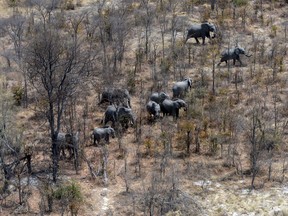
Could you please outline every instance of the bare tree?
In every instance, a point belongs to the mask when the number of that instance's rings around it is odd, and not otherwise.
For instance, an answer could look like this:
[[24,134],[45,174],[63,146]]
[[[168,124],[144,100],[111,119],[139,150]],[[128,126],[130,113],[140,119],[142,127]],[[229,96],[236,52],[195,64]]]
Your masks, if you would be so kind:
[[14,62],[15,62],[17,66],[19,71],[23,73],[24,83],[24,98],[21,98],[24,103],[24,107],[27,107],[27,76],[26,71],[23,64],[23,56],[24,38],[26,23],[26,18],[18,12],[15,12],[12,16],[7,19],[2,21],[1,28],[3,31],[7,33],[10,39],[13,44],[13,49],[12,51],[13,55],[6,55],[7,62],[9,67],[11,66],[11,57],[13,61]]
[[247,135],[248,141],[250,145],[250,169],[252,177],[251,184],[251,188],[254,189],[255,187],[255,180],[260,170],[260,165],[261,153],[264,147],[265,150],[265,131],[266,133],[265,126],[265,122],[263,118],[264,112],[263,106],[262,106],[258,103],[256,103],[252,108],[252,109],[249,116],[248,125],[247,130],[248,128]]
[[[53,14],[50,10],[42,10],[40,12],[40,20],[33,33],[29,41],[25,54],[25,62],[27,66],[29,80],[36,90],[40,100],[47,105],[42,106],[44,112],[49,123],[52,145],[53,181],[56,183],[58,168],[59,153],[57,147],[57,136],[61,127],[61,119],[66,106],[67,100],[72,97],[77,93],[79,85],[83,80],[90,65],[90,53],[89,46],[84,47],[85,45],[80,37],[76,37],[76,35],[69,35],[57,27]],[[74,32],[75,34],[75,25],[72,25]]]

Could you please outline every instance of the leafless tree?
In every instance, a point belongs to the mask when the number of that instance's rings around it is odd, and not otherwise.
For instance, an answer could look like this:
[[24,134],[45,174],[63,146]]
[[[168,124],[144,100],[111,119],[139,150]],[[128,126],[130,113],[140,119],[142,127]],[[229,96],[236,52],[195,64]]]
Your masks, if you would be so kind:
[[12,16],[3,21],[1,25],[1,29],[5,32],[7,33],[13,44],[13,55],[11,56],[6,55],[7,61],[10,67],[11,63],[10,59],[12,58],[13,62],[15,62],[18,68],[16,69],[19,70],[22,74],[23,72],[24,84],[24,97],[22,98],[22,102],[24,102],[24,107],[27,107],[27,98],[28,100],[27,91],[27,74],[23,64],[23,56],[24,38],[27,20],[25,16],[21,15],[20,12],[15,12]]
[[[67,100],[77,94],[78,88],[90,67],[90,57],[93,52],[90,50],[88,44],[86,47],[82,39],[76,35],[66,33],[59,28],[55,22],[54,15],[49,9],[44,10],[41,7],[39,22],[35,27],[35,30],[28,41],[27,48],[25,52],[25,62],[27,66],[29,80],[37,92],[39,100],[44,102],[43,110],[49,123],[52,145],[53,181],[56,182],[57,178],[59,154],[57,146],[57,136],[60,130],[62,117],[67,104]],[[72,25],[74,33],[77,33],[75,26]]]
[[[155,16],[155,10],[148,0],[141,0],[141,9],[145,10],[144,11],[144,14],[142,11],[139,18],[141,21],[144,27],[145,37],[144,47],[144,51],[146,55],[146,60],[148,57],[148,55],[150,51],[149,48],[149,40],[151,33],[151,26],[153,22],[153,20]],[[138,13],[141,11],[136,11],[134,12]],[[139,17],[139,14],[138,15]]]
[[255,180],[260,171],[261,157],[264,149],[265,151],[266,149],[265,143],[266,141],[266,132],[267,132],[265,116],[265,107],[262,106],[261,103],[257,102],[252,106],[252,108],[249,114],[249,118],[247,128],[247,136],[250,147],[249,155],[250,157],[250,169],[252,178],[251,181],[251,188],[255,190]]

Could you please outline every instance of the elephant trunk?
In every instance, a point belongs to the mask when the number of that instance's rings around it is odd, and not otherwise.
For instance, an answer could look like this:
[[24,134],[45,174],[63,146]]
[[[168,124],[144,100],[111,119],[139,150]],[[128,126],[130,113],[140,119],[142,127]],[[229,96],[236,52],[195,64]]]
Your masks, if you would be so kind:
[[245,54],[246,57],[251,57],[253,55],[251,54],[252,55]]

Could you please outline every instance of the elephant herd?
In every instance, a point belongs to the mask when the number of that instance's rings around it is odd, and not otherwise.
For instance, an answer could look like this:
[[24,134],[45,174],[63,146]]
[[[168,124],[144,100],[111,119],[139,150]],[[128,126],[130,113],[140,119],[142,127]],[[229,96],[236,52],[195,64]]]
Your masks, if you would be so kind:
[[[110,137],[114,138],[117,131],[121,128],[126,129],[130,126],[135,124],[136,120],[136,116],[132,110],[131,105],[131,98],[128,89],[120,89],[112,88],[102,92],[101,96],[100,101],[98,105],[108,102],[109,104],[105,110],[103,120],[100,122],[104,125],[101,127],[95,127],[91,135],[93,139],[93,145],[99,145],[101,140],[103,140],[107,143],[109,143],[109,139]],[[158,92],[152,93],[146,106],[147,111],[149,115],[153,116],[154,119],[159,118],[162,112],[163,117],[169,115],[176,119],[179,117],[179,111],[182,107],[185,111],[187,109],[187,105],[185,101],[181,99],[192,85],[192,80],[189,78],[187,78],[182,81],[175,83],[172,89],[173,93],[173,100],[164,92],[156,93]]]
[[[115,137],[115,129],[120,127],[128,129],[129,125],[134,125],[136,119],[131,107],[131,98],[128,89],[111,88],[103,91],[98,105],[101,105],[107,102],[111,104],[105,109],[104,118],[102,121],[103,127],[95,127],[91,135],[94,145],[99,145],[101,140],[105,140],[108,144],[110,136],[113,138]],[[160,117],[162,112],[162,117],[167,116],[172,116],[176,120],[179,116],[179,110],[182,108],[187,111],[187,103],[181,98],[184,98],[185,94],[192,86],[192,82],[191,78],[187,78],[175,83],[172,88],[173,97],[171,99],[169,95],[164,92],[155,92],[150,95],[149,100],[146,105],[146,109],[148,113],[154,120]],[[205,39],[215,38],[217,34],[216,28],[214,24],[205,21],[204,23],[192,25],[187,34],[185,44],[190,38],[194,38],[198,44],[200,43],[198,38],[202,38],[202,44],[205,45]],[[218,66],[223,62],[227,64],[229,60],[233,60],[234,66],[237,60],[242,65],[240,58],[241,53],[249,58],[252,55],[247,55],[243,48],[236,46],[235,48],[231,48],[226,50],[221,53],[221,58]],[[57,137],[59,144],[59,148],[65,156],[65,148],[70,147],[70,153],[71,151],[71,146],[78,138],[78,133],[74,136],[68,133],[59,133]],[[215,34],[211,37],[210,36],[210,32]],[[110,122],[111,126],[106,125]]]
[[[204,23],[192,25],[188,31],[185,42],[186,43],[188,39],[193,38],[196,40],[197,44],[199,44],[199,42],[198,38],[202,38],[202,43],[204,46],[206,37],[210,39],[211,38],[215,38],[217,34],[216,28],[214,24],[208,22],[204,22]],[[248,57],[251,57],[251,55],[247,55],[244,49],[240,47],[236,46],[235,48],[232,48],[224,50],[221,54],[221,58],[219,64],[218,62],[218,66],[223,62],[228,63],[228,60],[233,60],[233,65],[235,65],[236,61],[240,61],[239,62],[242,67],[242,62],[240,59],[240,54],[243,54]],[[210,32],[214,33],[215,34],[211,37],[210,36]]]
[[173,85],[172,89],[173,95],[173,99],[174,100],[170,99],[169,95],[164,92],[157,93],[159,92],[152,93],[146,106],[146,109],[150,116],[151,116],[155,119],[160,117],[160,113],[162,113],[163,117],[168,115],[173,116],[174,119],[177,119],[179,116],[179,111],[182,107],[185,110],[187,110],[187,104],[183,99],[179,99],[184,97],[189,88],[191,89],[192,85],[192,79],[190,78],[186,78],[182,81],[177,82]]

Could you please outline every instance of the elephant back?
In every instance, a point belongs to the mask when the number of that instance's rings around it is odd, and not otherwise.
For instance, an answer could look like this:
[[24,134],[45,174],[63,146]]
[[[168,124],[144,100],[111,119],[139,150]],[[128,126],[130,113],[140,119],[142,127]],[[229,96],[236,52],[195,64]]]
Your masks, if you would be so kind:
[[149,99],[151,100],[149,101],[153,101],[159,104],[163,101],[163,100],[171,98],[169,96],[169,95],[164,92],[159,92],[161,93],[155,92],[153,93],[152,93]]
[[108,88],[103,91],[101,95],[101,99],[99,103],[100,104],[105,103],[103,102],[108,102],[111,104],[122,105],[126,105],[124,106],[130,107],[131,106],[130,102],[131,98],[128,90],[127,89],[113,88]]

